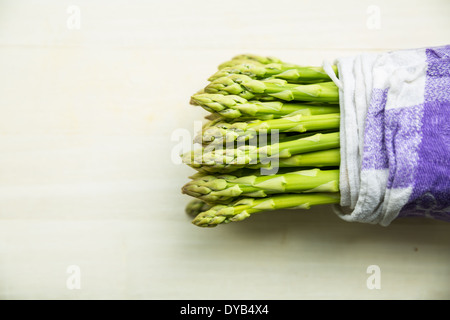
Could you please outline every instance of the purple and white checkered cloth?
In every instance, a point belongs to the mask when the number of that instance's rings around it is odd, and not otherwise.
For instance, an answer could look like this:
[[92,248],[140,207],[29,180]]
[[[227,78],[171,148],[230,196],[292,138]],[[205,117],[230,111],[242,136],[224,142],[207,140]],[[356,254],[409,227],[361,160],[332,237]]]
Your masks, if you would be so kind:
[[[423,216],[450,221],[450,45],[438,47],[395,51],[382,54],[361,54],[354,57],[347,57],[335,60],[339,71],[339,78],[333,77],[340,90],[341,122],[341,155],[340,178],[341,202],[339,206],[335,206],[335,211],[343,220],[377,224],[387,226],[397,217],[412,216]],[[329,65],[324,63],[325,70],[330,70]]]

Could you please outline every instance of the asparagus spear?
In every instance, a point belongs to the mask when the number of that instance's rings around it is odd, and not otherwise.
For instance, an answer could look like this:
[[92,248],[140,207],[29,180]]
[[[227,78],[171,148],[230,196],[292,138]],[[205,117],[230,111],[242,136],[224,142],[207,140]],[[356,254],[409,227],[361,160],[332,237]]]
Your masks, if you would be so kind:
[[200,213],[208,210],[213,206],[209,204],[208,204],[201,200],[195,198],[188,202],[188,204],[186,206],[185,211],[188,215],[194,217]]
[[254,100],[248,100],[236,95],[209,94],[204,93],[202,94],[196,94],[191,97],[191,103],[199,105],[209,112],[215,112],[228,119],[233,119],[245,117],[253,117],[261,120],[265,120],[300,114],[308,116],[340,112],[338,105],[328,104],[298,103],[288,103],[280,101],[273,101],[265,102]]
[[201,142],[203,152],[206,153],[211,151],[213,152],[221,148],[247,150],[264,147],[270,144],[281,143],[297,140],[303,138],[310,137],[319,133],[323,134],[336,132],[336,129],[328,129],[330,130],[310,131],[302,133],[284,132],[279,133],[277,130],[266,134],[265,130],[250,139],[245,140],[243,139],[227,139],[227,137],[218,137],[211,141],[200,141],[200,137],[196,137],[196,141]]
[[338,103],[338,99],[339,95],[337,86],[331,81],[311,84],[293,84],[281,79],[257,80],[251,78],[245,75],[237,74],[231,74],[229,76],[218,78],[207,85],[203,90],[207,93],[217,93],[225,95],[237,95],[246,99],[258,98],[267,96],[287,101],[306,101],[327,102]]
[[[260,147],[267,145],[268,143],[283,142],[291,141],[316,134],[317,132],[294,133],[288,132],[279,132],[275,131],[267,134],[265,132],[256,136],[251,139],[246,140],[240,139],[241,140],[232,139],[226,140],[226,136],[224,137],[217,137],[211,141],[205,141],[202,139],[200,134],[193,140],[201,143],[205,152],[212,151],[222,147],[233,148],[237,148],[241,147],[245,143],[251,146],[255,146]],[[327,129],[320,132],[323,133],[328,133]],[[336,132],[334,130],[328,132]],[[224,121],[223,119],[220,121]],[[207,130],[205,126],[205,130]]]
[[284,168],[302,168],[319,167],[317,168],[326,167],[337,167],[340,163],[340,148],[333,148],[335,149],[324,150],[300,154],[294,155],[288,158],[270,159],[265,159],[264,163],[258,162],[255,164],[231,164],[225,165],[215,164],[192,164],[191,166],[197,170],[198,172],[210,174],[231,173],[235,175],[237,170],[248,169],[253,171],[257,170],[260,172],[270,172],[279,171]]
[[233,57],[233,58],[228,61],[221,63],[218,67],[219,70],[224,68],[233,66],[244,63],[252,63],[257,65],[261,65],[275,63],[280,63],[288,65],[288,63],[283,62],[279,59],[275,57],[266,57],[253,54],[241,54]]
[[[241,168],[250,165],[257,165],[261,163],[269,166],[278,164],[283,157],[287,159],[294,155],[323,150],[333,149],[339,147],[339,132],[331,133],[319,133],[306,137],[294,140],[271,144],[260,147],[254,147],[246,146],[230,149],[219,148],[212,151],[205,152],[203,148],[184,154],[182,157],[183,162],[196,169],[207,167],[225,171],[235,168]],[[303,161],[308,162],[308,156],[304,154]],[[301,158],[292,161],[292,163],[301,162]],[[318,158],[313,156],[314,160]]]
[[339,203],[340,198],[339,193],[322,193],[299,194],[291,194],[287,193],[263,198],[248,198],[238,199],[230,204],[226,205],[215,205],[208,210],[200,213],[193,219],[192,223],[201,227],[213,227],[225,223],[241,221],[249,217],[254,213],[280,209],[308,209],[312,206],[316,205],[331,204]]
[[231,67],[242,64],[252,64],[260,66],[276,63],[281,65],[286,68],[291,68],[300,67],[299,65],[283,61],[278,58],[270,56],[263,56],[252,54],[241,54],[233,57],[228,61],[221,63],[218,67],[219,70],[229,67]]
[[[257,168],[250,168],[250,166],[246,166],[246,167],[238,169],[234,171],[230,172],[216,172],[212,174],[207,172],[201,171],[195,171],[195,173],[191,174],[188,178],[192,180],[202,179],[209,175],[213,175],[217,177],[222,176],[234,176],[238,178],[248,176],[266,176],[271,174],[266,174]],[[272,175],[277,174],[281,174],[290,173],[294,171],[309,170],[316,167],[300,167],[290,167],[280,168],[276,173],[272,173]],[[328,170],[337,169],[337,167],[327,167],[322,170]]]
[[198,143],[208,143],[217,139],[229,142],[236,140],[239,141],[246,141],[257,136],[259,132],[268,133],[274,130],[277,132],[299,132],[314,131],[332,129],[338,129],[340,124],[340,113],[333,113],[331,114],[325,114],[309,116],[305,116],[301,114],[277,119],[265,120],[239,121],[234,122],[218,121],[211,123],[204,127],[201,133],[193,140]]
[[[291,83],[313,83],[318,82],[331,81],[329,76],[322,67],[289,65],[280,63],[260,64],[256,64],[253,62],[243,62],[243,63],[230,66],[221,69],[208,78],[209,81],[213,81],[221,77],[228,76],[232,74],[241,74],[246,75],[254,79],[258,79],[275,78],[287,80]],[[333,65],[333,70],[337,75],[337,67]]]
[[339,170],[322,170],[315,168],[316,169],[294,171],[287,173],[271,175],[251,175],[242,177],[238,177],[231,175],[208,175],[191,181],[184,185],[182,189],[183,193],[196,197],[208,203],[222,202],[220,203],[228,202],[239,196],[254,197],[266,197],[267,195],[281,193],[291,193],[332,192],[339,192]]

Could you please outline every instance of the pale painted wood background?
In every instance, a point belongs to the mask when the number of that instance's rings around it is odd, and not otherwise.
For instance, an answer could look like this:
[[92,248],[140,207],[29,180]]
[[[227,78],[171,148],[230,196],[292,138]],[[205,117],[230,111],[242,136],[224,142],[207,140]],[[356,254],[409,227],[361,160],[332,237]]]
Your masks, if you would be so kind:
[[[188,105],[189,96],[206,84],[206,79],[220,63],[239,53],[270,55],[301,64],[321,64],[323,60],[366,51],[381,51],[449,44],[450,4],[449,0],[261,1],[172,1],[105,0],[37,1],[0,0],[0,299],[367,299],[450,299],[450,224],[426,219],[398,220],[389,227],[348,223],[339,219],[328,207],[296,212],[286,211],[257,215],[246,221],[210,229],[193,227],[183,209],[189,198],[179,191],[193,170],[172,161],[171,154],[178,142],[170,137],[177,128],[193,131],[193,123],[207,113]],[[368,290],[366,283],[368,265],[378,265],[381,270],[381,289]],[[79,266],[81,288],[70,290],[67,286],[68,266]],[[80,12],[79,29],[74,28],[72,5]],[[377,8],[380,12],[379,29],[372,28]]]

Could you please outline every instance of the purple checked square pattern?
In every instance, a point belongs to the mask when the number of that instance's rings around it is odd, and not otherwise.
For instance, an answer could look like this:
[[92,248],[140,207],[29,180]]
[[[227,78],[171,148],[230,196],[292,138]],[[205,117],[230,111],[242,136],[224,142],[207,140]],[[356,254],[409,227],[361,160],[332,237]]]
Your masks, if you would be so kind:
[[449,124],[450,114],[450,46],[426,50],[428,66],[426,79],[425,100],[420,130],[422,136],[417,155],[417,163],[414,175],[414,186],[409,200],[398,216],[425,216],[450,221],[450,128]]
[[418,156],[418,147],[422,138],[422,134],[421,130],[422,124],[423,105],[401,108],[387,110],[385,114],[385,132],[386,150],[388,155],[389,167],[389,174],[387,184],[387,188],[406,188],[414,185],[414,179],[416,172]]

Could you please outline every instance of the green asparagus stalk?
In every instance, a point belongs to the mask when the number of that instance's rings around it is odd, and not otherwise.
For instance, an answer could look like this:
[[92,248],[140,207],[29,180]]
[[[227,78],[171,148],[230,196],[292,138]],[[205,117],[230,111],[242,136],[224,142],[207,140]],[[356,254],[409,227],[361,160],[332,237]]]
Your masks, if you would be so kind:
[[339,193],[322,193],[295,194],[285,194],[275,195],[263,198],[248,198],[238,199],[230,204],[226,205],[217,205],[213,206],[208,210],[200,213],[193,219],[192,223],[201,227],[214,227],[220,224],[232,222],[241,221],[249,217],[255,213],[281,209],[308,209],[312,206],[319,205],[339,203],[340,198]]
[[191,181],[184,185],[182,189],[183,193],[196,197],[208,203],[220,202],[223,203],[229,202],[235,198],[240,196],[251,197],[265,197],[272,194],[283,193],[301,193],[324,192],[339,192],[339,170],[322,170],[315,168],[316,169],[294,171],[287,173],[271,175],[251,175],[242,177],[238,177],[231,175],[213,175],[205,176]]
[[[238,141],[234,139],[229,141],[226,140],[226,136],[224,137],[218,137],[211,141],[202,141],[199,134],[194,140],[202,144],[205,152],[214,150],[218,148],[224,147],[231,148],[238,148],[242,146],[243,142],[253,146],[261,147],[266,145],[270,142],[285,142],[295,140],[304,137],[310,136],[316,134],[317,132],[294,133],[286,132],[278,133],[280,132],[273,132],[266,135],[266,132],[263,134],[258,135],[251,139]],[[328,133],[325,129],[320,133]],[[336,132],[334,130],[328,132]],[[220,121],[224,121],[223,119]],[[205,126],[205,130],[207,130]]]
[[275,130],[278,132],[302,132],[323,130],[334,129],[338,129],[340,124],[340,113],[332,113],[330,114],[325,114],[309,116],[305,116],[301,114],[277,119],[265,120],[239,121],[235,122],[217,121],[203,128],[199,135],[195,137],[194,141],[198,143],[208,143],[217,139],[227,142],[236,141],[246,141],[257,136],[260,131],[264,133],[269,133]]
[[[209,81],[213,81],[219,78],[228,76],[232,74],[241,74],[246,75],[254,79],[262,79],[273,78],[284,79],[291,83],[314,83],[327,81],[331,81],[329,76],[322,67],[304,66],[289,65],[278,63],[262,64],[258,65],[253,62],[242,62],[244,63],[226,67],[221,69],[208,78]],[[333,70],[337,75],[337,67],[333,65]]]
[[228,119],[233,119],[247,117],[253,117],[262,120],[266,120],[288,116],[293,116],[299,114],[307,116],[334,113],[340,113],[339,105],[327,104],[299,103],[288,103],[280,101],[270,101],[266,102],[255,100],[247,100],[239,96],[235,95],[209,94],[205,93],[203,94],[196,94],[191,97],[191,102],[202,107],[206,110],[212,113],[217,113],[221,116]]
[[[210,173],[202,171],[196,171],[187,178],[193,180],[202,179],[209,175],[213,175],[217,177],[222,176],[234,176],[238,178],[248,176],[264,176],[268,175],[258,168],[251,168],[248,166],[236,170],[232,172],[220,172]],[[272,175],[277,174],[284,174],[294,172],[292,171],[309,170],[317,167],[296,167],[292,167],[278,168],[278,171],[276,173],[272,173]],[[337,167],[327,167],[322,170],[328,170],[337,169]]]
[[209,204],[208,204],[201,200],[196,198],[195,198],[188,202],[186,206],[185,211],[189,216],[194,217],[198,215],[200,213],[208,210],[213,206]]
[[[245,146],[237,148],[218,148],[215,150],[205,152],[203,148],[192,151],[187,153],[182,156],[182,161],[192,167],[197,169],[207,166],[216,170],[222,170],[226,171],[237,166],[241,166],[256,165],[260,163],[266,164],[273,164],[277,165],[282,158],[289,158],[294,155],[324,150],[334,149],[339,147],[339,132],[331,133],[319,133],[306,137],[294,140],[271,144],[260,147]],[[303,157],[306,159],[307,155]]]
[[259,134],[247,140],[241,139],[230,139],[227,141],[227,137],[218,137],[211,141],[201,141],[200,137],[194,138],[202,145],[204,154],[205,153],[223,148],[234,149],[248,149],[248,150],[265,146],[269,144],[280,143],[297,140],[303,138],[310,137],[321,132],[323,134],[336,132],[336,129],[329,129],[331,130],[310,131],[302,133],[290,132],[282,132],[274,131],[266,134],[265,130],[259,133]]
[[275,57],[267,57],[251,54],[241,54],[235,56],[231,59],[228,61],[221,63],[218,67],[219,70],[228,67],[230,67],[244,63],[252,63],[256,65],[262,65],[274,63],[280,63],[286,65],[291,65],[293,64],[286,63]]
[[280,79],[260,80],[253,79],[245,75],[237,74],[232,74],[226,77],[222,77],[215,80],[208,84],[203,90],[207,93],[230,95],[237,95],[246,99],[257,99],[261,97],[267,96],[286,101],[303,101],[326,102],[338,103],[339,94],[337,86],[332,82],[325,82],[310,84],[297,84],[289,83],[285,80]]
[[235,175],[237,171],[244,169],[257,170],[260,172],[277,172],[282,169],[289,168],[308,168],[315,167],[319,168],[326,167],[337,167],[340,163],[340,149],[338,148],[298,154],[287,158],[269,159],[271,158],[265,159],[264,163],[258,162],[254,164],[227,164],[227,165],[212,163],[214,164],[206,164],[192,163],[191,166],[199,172],[206,174],[212,174],[231,173]]
[[[302,66],[284,61],[280,60],[279,58],[268,56],[267,57],[253,54],[241,54],[235,56],[228,61],[221,63],[218,67],[218,71],[225,68],[243,64],[251,64],[261,66],[272,64],[278,64],[282,65],[285,69],[291,68],[302,67]],[[336,73],[336,68],[334,65],[333,68]]]

